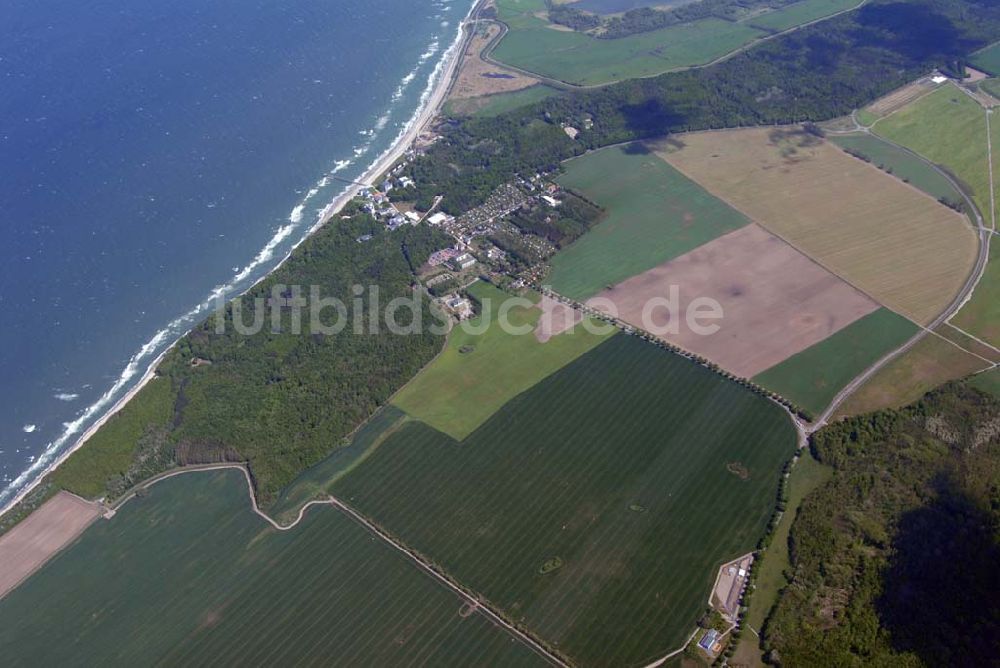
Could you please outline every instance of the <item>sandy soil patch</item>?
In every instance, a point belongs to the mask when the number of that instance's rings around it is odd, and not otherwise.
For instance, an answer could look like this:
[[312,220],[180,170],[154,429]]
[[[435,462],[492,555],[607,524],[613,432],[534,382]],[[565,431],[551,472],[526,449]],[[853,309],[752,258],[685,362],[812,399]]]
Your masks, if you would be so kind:
[[477,33],[469,43],[463,57],[461,69],[448,97],[455,99],[462,99],[497,93],[519,90],[539,83],[536,79],[486,62],[480,56],[481,52],[500,31],[500,26],[490,24]]
[[542,311],[542,315],[537,324],[534,333],[537,340],[543,344],[554,336],[571,329],[582,322],[583,316],[581,312],[549,297],[543,295],[537,307]]
[[756,129],[684,134],[658,146],[658,153],[677,169],[876,300],[919,323],[928,323],[957,296],[975,263],[979,242],[968,220],[926,194],[867,163],[854,159],[827,141],[793,128]]
[[100,515],[99,506],[63,491],[57,494],[7,533],[0,538],[0,598],[5,595],[71,542]]
[[972,83],[980,81],[989,77],[986,73],[968,66],[966,66],[966,72],[967,76],[963,79],[963,83]]
[[[878,304],[758,225],[751,224],[716,239],[690,252],[627,280],[595,296],[588,303],[603,310],[601,300],[611,300],[623,320],[640,328],[667,328],[670,318],[666,308],[651,309],[648,322],[644,322],[643,311],[651,298],[669,299],[671,286],[677,286],[679,319],[676,333],[655,332],[671,343],[708,358],[737,375],[751,377],[829,336],[878,308]],[[703,297],[714,299],[722,306],[724,317],[716,323],[721,327],[715,334],[704,335],[692,330],[684,318],[691,301]]]
[[905,106],[923,95],[932,91],[938,86],[928,79],[921,79],[896,90],[870,104],[867,108],[871,112],[879,116],[885,116]]

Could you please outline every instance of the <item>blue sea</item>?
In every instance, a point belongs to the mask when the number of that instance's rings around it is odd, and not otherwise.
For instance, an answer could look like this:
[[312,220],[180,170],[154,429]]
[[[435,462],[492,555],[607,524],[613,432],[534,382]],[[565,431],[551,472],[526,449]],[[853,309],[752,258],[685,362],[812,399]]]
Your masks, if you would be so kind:
[[0,286],[0,505],[7,503],[123,395],[167,346],[210,312],[215,294],[241,292],[280,261],[315,223],[318,214],[345,186],[332,176],[355,179],[394,142],[419,107],[446,51],[453,45],[473,0],[65,0],[8,0],[0,5]]

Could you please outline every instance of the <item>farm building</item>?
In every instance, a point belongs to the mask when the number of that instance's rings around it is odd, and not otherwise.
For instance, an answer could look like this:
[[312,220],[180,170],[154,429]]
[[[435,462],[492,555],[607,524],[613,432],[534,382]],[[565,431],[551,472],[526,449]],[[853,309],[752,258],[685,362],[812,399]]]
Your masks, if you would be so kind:
[[718,631],[715,629],[709,629],[700,640],[698,644],[702,649],[709,653],[714,653],[714,647],[718,639],[719,635]]

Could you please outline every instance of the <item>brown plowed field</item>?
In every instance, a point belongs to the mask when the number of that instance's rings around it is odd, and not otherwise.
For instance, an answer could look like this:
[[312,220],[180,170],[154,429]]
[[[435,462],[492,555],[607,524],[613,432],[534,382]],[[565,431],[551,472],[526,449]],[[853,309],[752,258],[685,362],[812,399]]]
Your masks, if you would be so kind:
[[[666,307],[650,311],[649,322],[643,322],[643,309],[652,297],[668,298],[671,285],[679,287],[678,333],[658,333],[667,341],[712,360],[727,370],[744,377],[751,377],[816,343],[878,308],[878,304],[758,225],[752,224],[729,233],[679,257],[627,280],[597,295],[587,303],[601,309],[600,300],[611,300],[624,321],[644,329],[665,328],[669,320]],[[689,328],[684,316],[691,301],[700,297],[712,298],[722,305],[724,317],[718,321],[720,329],[712,335],[702,335]]]
[[0,538],[0,598],[5,595],[73,540],[101,514],[98,506],[66,492],[60,492]]

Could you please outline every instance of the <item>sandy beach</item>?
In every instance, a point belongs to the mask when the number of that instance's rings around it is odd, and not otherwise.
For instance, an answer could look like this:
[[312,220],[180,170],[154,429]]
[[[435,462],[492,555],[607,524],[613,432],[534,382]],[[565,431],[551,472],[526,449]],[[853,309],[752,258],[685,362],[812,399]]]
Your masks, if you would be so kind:
[[[451,87],[467,41],[471,32],[465,29],[473,22],[481,2],[477,2],[462,21],[456,38],[446,51],[432,77],[432,85],[426,100],[390,148],[380,155],[369,167],[358,180],[330,202],[319,215],[316,222],[305,236],[266,274],[255,283],[245,289],[243,294],[282,266],[303,241],[311,236],[326,224],[350,201],[356,196],[362,187],[361,183],[371,184],[405,155],[416,139],[438,114]],[[73,445],[60,454],[36,477],[34,481],[9,500],[0,510],[0,515],[5,514],[35,489],[41,481],[88,441],[109,419],[119,411],[156,376],[156,370],[166,354],[175,346],[180,337],[152,361],[139,381],[122,396],[77,438]],[[227,299],[232,299],[238,296],[234,294]]]

